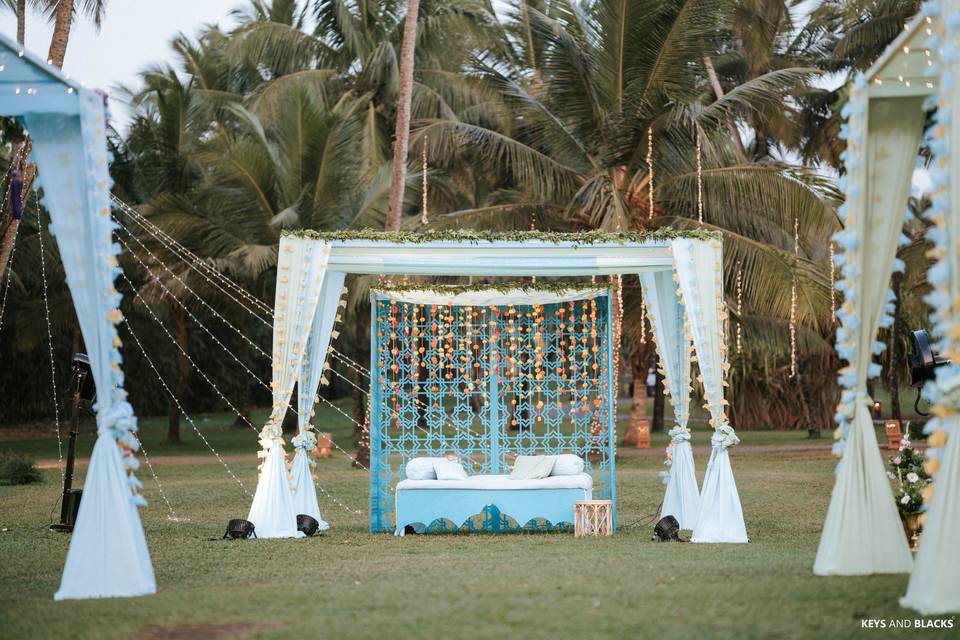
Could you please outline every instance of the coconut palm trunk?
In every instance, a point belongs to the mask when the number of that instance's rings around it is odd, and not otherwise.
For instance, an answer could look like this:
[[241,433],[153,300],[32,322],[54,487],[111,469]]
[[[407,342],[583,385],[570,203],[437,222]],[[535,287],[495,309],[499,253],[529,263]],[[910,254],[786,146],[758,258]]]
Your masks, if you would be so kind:
[[18,0],[16,8],[17,16],[17,41],[22,45],[25,43],[25,24],[26,0]]
[[54,28],[51,40],[48,56],[48,60],[54,65],[61,69],[65,57],[71,29],[74,10],[74,2],[71,0],[59,0],[54,12]]
[[419,7],[419,0],[408,0],[400,62],[400,85],[396,123],[389,207],[385,227],[389,232],[399,230],[401,221],[405,187],[407,157],[408,153],[414,58]]

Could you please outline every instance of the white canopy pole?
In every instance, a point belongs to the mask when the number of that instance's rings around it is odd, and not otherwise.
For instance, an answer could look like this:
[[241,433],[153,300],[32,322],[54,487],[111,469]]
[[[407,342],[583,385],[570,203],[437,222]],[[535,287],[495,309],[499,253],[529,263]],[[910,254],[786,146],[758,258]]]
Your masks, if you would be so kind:
[[892,271],[925,116],[921,97],[870,99],[866,81],[861,75],[855,83],[847,111],[847,201],[840,209],[846,228],[834,237],[844,250],[838,256],[844,279],[837,285],[846,298],[838,314],[843,324],[837,331],[837,354],[849,363],[840,370],[841,401],[837,416],[839,427],[837,448],[842,455],[814,566],[816,575],[856,575],[909,572],[912,560],[879,450],[870,410],[872,402],[867,393],[867,378],[880,375],[880,365],[873,362],[873,356],[883,349],[882,343],[874,343],[878,327],[893,323],[885,310],[893,295],[888,289],[889,276]]

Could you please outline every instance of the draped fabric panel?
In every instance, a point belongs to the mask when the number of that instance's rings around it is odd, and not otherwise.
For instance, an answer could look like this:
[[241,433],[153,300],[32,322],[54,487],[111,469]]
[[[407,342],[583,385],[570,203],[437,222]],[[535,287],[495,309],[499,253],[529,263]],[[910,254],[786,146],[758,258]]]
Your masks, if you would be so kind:
[[885,309],[893,293],[888,293],[889,274],[892,270],[925,117],[921,97],[868,99],[864,79],[856,82],[849,109],[847,200],[841,214],[845,219],[845,229],[835,237],[844,250],[841,257],[843,280],[838,287],[844,292],[844,304],[838,314],[843,326],[837,332],[838,355],[849,363],[840,371],[841,405],[837,415],[842,455],[814,566],[816,575],[856,575],[909,572],[913,563],[877,443],[870,409],[872,402],[867,393],[867,378],[879,375],[881,367],[872,360],[882,347],[874,344],[879,325],[889,326]]
[[[960,363],[960,254],[956,244],[960,234],[960,151],[960,121],[951,113],[960,98],[960,90],[955,81],[946,86],[939,82],[938,109],[931,148],[937,157],[931,177],[936,195],[926,217],[934,224],[928,231],[928,239],[932,239],[939,262],[927,273],[934,290],[929,300],[933,307],[934,336],[942,353],[951,359],[952,365],[938,368],[936,380],[925,389],[936,404],[933,412],[939,416],[927,423],[928,441],[926,469],[933,477],[933,496],[929,502],[923,533],[906,593],[899,603],[927,615],[960,613],[960,545],[956,539],[960,527]],[[955,52],[960,38],[960,2],[930,3],[941,8],[943,35],[942,45]],[[957,79],[960,65],[954,56],[940,56],[945,71]]]
[[684,312],[680,297],[677,293],[672,270],[652,273],[640,273],[640,278],[643,294],[659,357],[660,367],[666,382],[666,389],[672,403],[677,426],[671,430],[671,461],[661,513],[661,517],[672,515],[677,518],[682,528],[692,529],[696,523],[700,506],[700,498],[690,440],[690,433],[687,426],[689,416],[691,351],[690,339],[684,325]]
[[324,271],[320,276],[322,284],[313,323],[309,334],[302,374],[298,383],[298,436],[294,438],[295,454],[292,468],[294,493],[293,499],[295,513],[310,515],[320,523],[321,531],[330,527],[321,517],[312,472],[313,463],[307,455],[316,448],[316,438],[311,420],[318,390],[323,376],[334,328],[341,308],[338,303],[341,295],[345,276],[343,272]]
[[301,374],[309,336],[320,296],[323,277],[330,251],[329,245],[314,243],[291,235],[281,238],[278,260],[273,339],[272,378],[273,403],[271,415],[261,433],[260,442],[262,450],[258,455],[263,459],[256,492],[248,516],[259,538],[298,537],[291,484],[293,479],[287,472],[282,425],[293,389]]
[[56,600],[147,595],[156,592],[156,583],[137,506],[145,503],[138,493],[141,483],[130,473],[139,464],[134,454],[138,448],[136,419],[126,397],[116,325],[123,319],[118,307],[121,297],[112,284],[119,271],[116,258],[120,248],[111,240],[115,223],[111,220],[105,110],[102,98],[92,92],[80,91],[80,115],[26,114],[24,118],[33,142],[33,154],[38,166],[38,188],[44,187],[43,203],[51,215],[50,233],[56,238],[97,390],[97,438],[86,475],[83,498],[65,562],[60,588],[54,596]]
[[700,512],[693,530],[691,542],[718,542],[741,543],[748,542],[740,501],[727,449],[740,441],[726,420],[724,407],[727,403],[724,390],[727,365],[724,333],[725,303],[723,297],[722,266],[722,243],[718,240],[677,239],[672,243],[675,270],[679,280],[679,286],[689,322],[710,418],[710,423],[715,431],[711,440],[712,451],[700,495]]

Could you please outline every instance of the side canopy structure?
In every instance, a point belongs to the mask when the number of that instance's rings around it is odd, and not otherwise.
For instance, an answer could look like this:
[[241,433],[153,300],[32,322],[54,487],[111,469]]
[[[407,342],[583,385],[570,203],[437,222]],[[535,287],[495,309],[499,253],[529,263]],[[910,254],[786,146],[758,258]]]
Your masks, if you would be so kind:
[[[312,330],[317,321],[331,327],[339,309],[335,294],[347,273],[389,275],[526,277],[597,276],[665,272],[677,275],[682,301],[693,330],[692,339],[700,365],[713,424],[722,436],[714,439],[714,451],[721,463],[709,465],[718,475],[717,490],[702,504],[700,512],[716,514],[725,525],[719,528],[706,519],[710,532],[703,541],[746,542],[740,505],[725,449],[737,440],[724,418],[725,347],[723,337],[725,312],[722,300],[722,244],[715,234],[699,231],[682,233],[667,229],[645,234],[545,234],[522,232],[501,235],[466,232],[429,232],[422,234],[367,232],[318,233],[300,232],[285,234],[281,240],[275,331],[282,333],[288,347],[274,346],[275,403],[271,420],[264,428],[264,457],[283,447],[276,430],[276,419],[285,413],[294,381],[298,384],[300,397],[314,398],[317,388],[304,374],[307,350],[315,362],[327,353],[332,333]],[[309,246],[322,263],[305,287],[283,269],[287,255],[306,255]],[[280,475],[273,481],[262,472],[258,492],[265,488],[264,501],[279,504],[288,499],[280,494],[289,488]],[[262,525],[251,517],[259,533]],[[296,269],[307,269],[302,262]],[[264,483],[271,482],[267,492]]]
[[870,70],[854,79],[850,101],[842,113],[848,119],[840,132],[848,145],[842,156],[848,172],[840,184],[848,196],[839,211],[845,229],[834,236],[843,251],[835,257],[843,277],[837,286],[845,298],[838,315],[843,325],[837,330],[837,353],[847,364],[840,371],[841,400],[838,408],[835,452],[842,456],[813,571],[819,575],[855,575],[909,572],[913,564],[878,447],[870,411],[872,401],[867,392],[867,378],[879,376],[881,367],[872,360],[886,345],[875,341],[878,328],[892,326],[893,291],[887,287],[890,273],[905,267],[895,256],[905,216],[909,216],[907,202],[925,120],[924,102],[940,81],[927,75],[935,63],[935,35],[941,23],[928,13],[919,15]]
[[930,81],[936,89],[936,115],[930,146],[935,155],[935,164],[931,172],[934,189],[933,205],[926,215],[933,226],[927,231],[938,262],[927,274],[934,291],[928,299],[934,310],[933,319],[937,348],[952,361],[950,365],[938,368],[936,378],[924,390],[935,404],[932,411],[936,417],[928,422],[925,430],[928,435],[925,469],[933,477],[932,493],[924,496],[927,509],[924,530],[907,590],[900,603],[928,615],[960,612],[960,549],[956,535],[960,528],[960,246],[960,123],[954,113],[960,94],[957,82],[960,66],[957,53],[960,42],[960,1],[932,2],[913,28],[931,29],[934,36],[928,43],[938,53],[939,63]]
[[55,68],[19,48],[14,42],[0,35],[0,114],[22,118],[33,144],[33,159],[38,166],[38,188],[43,188],[43,203],[51,217],[50,233],[56,238],[97,390],[96,410],[98,434],[86,476],[82,501],[68,551],[62,581],[55,600],[146,595],[156,591],[154,574],[136,505],[145,503],[138,493],[141,484],[131,472],[137,468],[136,418],[126,399],[116,325],[123,320],[119,308],[121,297],[112,283],[120,271],[116,257],[120,250],[111,237],[116,224],[111,220],[109,162],[106,139],[106,111],[103,97],[64,78]]

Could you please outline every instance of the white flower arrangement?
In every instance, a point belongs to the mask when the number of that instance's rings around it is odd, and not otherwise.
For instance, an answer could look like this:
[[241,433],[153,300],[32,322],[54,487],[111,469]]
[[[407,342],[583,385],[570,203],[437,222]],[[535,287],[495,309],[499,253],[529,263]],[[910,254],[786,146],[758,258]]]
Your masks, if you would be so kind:
[[726,449],[732,446],[739,444],[740,440],[737,436],[733,428],[725,424],[721,424],[715,431],[711,439],[712,444],[715,448]]
[[308,429],[294,436],[291,441],[295,448],[301,449],[308,453],[316,449],[317,443],[317,436],[312,426],[311,425]]

